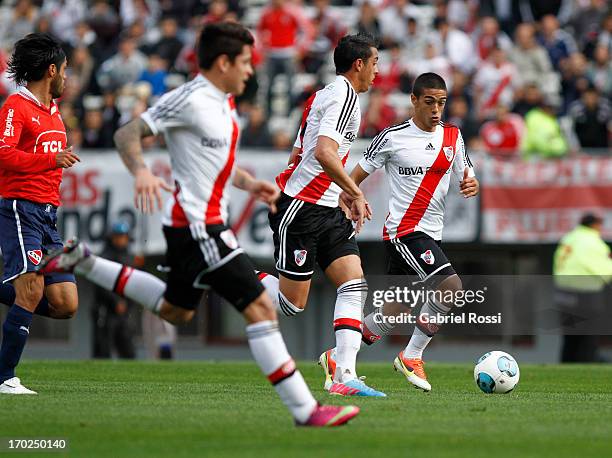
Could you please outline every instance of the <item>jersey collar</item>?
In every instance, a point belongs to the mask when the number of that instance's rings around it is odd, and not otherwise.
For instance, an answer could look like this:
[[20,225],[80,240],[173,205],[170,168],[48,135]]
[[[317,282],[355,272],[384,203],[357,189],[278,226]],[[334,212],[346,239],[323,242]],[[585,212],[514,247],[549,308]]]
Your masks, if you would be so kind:
[[355,92],[355,90],[351,82],[343,75],[337,75],[336,78],[337,79],[345,81],[348,83],[350,88]]
[[435,130],[433,132],[425,131],[419,128],[414,121],[414,118],[410,118],[410,125],[414,127],[414,129],[418,131],[420,133],[427,135],[433,135],[437,132],[439,125],[440,124],[437,125]]
[[[44,110],[48,109],[43,105],[40,102],[32,92],[28,90],[26,86],[19,86],[18,93],[23,97],[31,101]],[[48,110],[53,114],[57,109],[56,104],[54,99],[52,99]]]
[[230,95],[224,92],[218,88],[203,75],[200,72],[193,80],[200,80],[206,83],[206,87],[214,97],[222,101],[226,100]]

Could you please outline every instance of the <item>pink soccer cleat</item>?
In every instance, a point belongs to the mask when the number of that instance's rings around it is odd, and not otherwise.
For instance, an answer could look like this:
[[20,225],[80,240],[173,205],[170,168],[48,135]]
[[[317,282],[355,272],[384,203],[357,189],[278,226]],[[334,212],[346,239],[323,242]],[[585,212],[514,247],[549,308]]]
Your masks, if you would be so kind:
[[349,406],[318,405],[306,422],[302,423],[296,422],[296,426],[328,427],[339,426],[345,424],[359,413],[359,407]]
[[67,241],[63,247],[49,252],[42,260],[37,269],[37,273],[44,274],[56,272],[67,273],[72,273],[77,264],[86,258],[90,256],[91,252],[85,243],[80,242],[76,237]]

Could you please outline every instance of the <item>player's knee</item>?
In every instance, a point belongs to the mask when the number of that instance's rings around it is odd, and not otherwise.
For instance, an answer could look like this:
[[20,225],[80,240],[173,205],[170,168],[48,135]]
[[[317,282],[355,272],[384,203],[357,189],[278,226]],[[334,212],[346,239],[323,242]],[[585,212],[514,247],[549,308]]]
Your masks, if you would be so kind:
[[194,315],[196,311],[186,309],[172,305],[167,302],[164,302],[160,310],[159,317],[170,323],[176,325],[184,324],[190,322]]
[[25,275],[14,283],[16,295],[16,299],[15,300],[19,305],[33,310],[38,304],[43,297],[44,289],[44,280],[42,276],[34,275]]
[[[452,295],[446,294],[443,296],[455,297],[458,292],[463,290],[462,281],[458,275],[454,274],[444,279],[439,285],[438,290],[445,292],[451,292]],[[453,305],[452,303],[447,305]]]
[[364,277],[348,281],[339,286],[337,290],[337,295],[339,299],[342,298],[342,301],[346,303],[350,303],[356,306],[363,308],[366,302],[368,294],[368,285]]
[[57,304],[49,304],[50,311],[49,313],[52,318],[57,319],[69,319],[73,317],[76,313],[78,309],[78,302],[70,301],[66,301],[65,303]]
[[294,307],[303,310],[305,309],[307,301],[307,296],[305,297],[301,294],[297,294],[291,291],[286,293],[281,288],[280,293],[282,296],[283,300],[289,303]]
[[272,321],[277,320],[277,316],[276,311],[272,304],[271,300],[267,294],[262,294],[244,309],[243,314],[248,323],[253,323],[261,321]]

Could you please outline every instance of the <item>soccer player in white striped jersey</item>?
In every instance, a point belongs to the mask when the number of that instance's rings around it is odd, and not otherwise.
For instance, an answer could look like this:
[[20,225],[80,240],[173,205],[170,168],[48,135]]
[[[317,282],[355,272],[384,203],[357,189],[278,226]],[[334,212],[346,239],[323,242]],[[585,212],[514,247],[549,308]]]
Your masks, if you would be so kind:
[[[262,273],[262,281],[273,298],[277,298],[279,311],[290,317],[304,310],[308,297],[314,265],[318,264],[337,290],[333,324],[338,348],[337,369],[326,382],[325,387],[331,394],[384,397],[383,393],[369,387],[356,375],[356,359],[362,336],[362,316],[367,290],[355,237],[365,218],[370,217],[369,208],[362,192],[344,169],[351,145],[358,133],[361,116],[358,94],[369,89],[377,73],[378,52],[374,41],[370,36],[357,34],[343,37],[334,51],[334,61],[337,75],[334,81],[316,93],[307,101],[302,121],[287,169],[275,179],[282,192],[276,204],[278,211],[269,215],[275,246],[276,267],[280,279]],[[355,227],[339,205],[339,197],[342,190],[351,198],[352,217],[356,223]]]
[[175,189],[164,213],[163,228],[167,246],[168,283],[164,283],[153,275],[95,256],[80,242],[68,244],[63,251],[49,254],[41,264],[41,272],[74,270],[96,284],[134,301],[173,324],[188,322],[193,316],[205,289],[211,289],[231,303],[245,317],[248,342],[255,360],[275,389],[299,426],[336,426],[345,423],[360,412],[356,406],[320,406],[314,398],[288,352],[278,326],[276,312],[263,286],[255,274],[253,264],[240,247],[227,221],[229,189],[231,183],[272,206],[279,193],[272,183],[257,180],[234,165],[239,132],[232,96],[242,94],[248,78],[252,75],[251,52],[254,39],[247,29],[236,23],[214,23],[206,26],[201,32],[198,48],[199,74],[191,81],[165,95],[144,114],[119,129],[115,135],[117,148],[126,166],[135,177],[135,205],[146,212],[153,211],[156,202],[161,206],[161,188],[168,188],[161,178],[154,176],[144,163],[140,138],[163,134],[170,154]]
[[[451,172],[459,178],[460,192],[466,199],[479,193],[479,185],[458,127],[440,122],[447,98],[445,81],[436,73],[424,73],[415,80],[411,98],[415,112],[414,117],[400,124],[383,130],[372,142],[350,175],[358,185],[377,169],[385,167],[390,189],[389,212],[383,228],[383,239],[389,256],[388,275],[417,275],[421,283],[442,293],[435,297],[449,298],[462,289],[462,283],[440,246],[443,227],[445,199],[449,189]],[[413,334],[406,348],[395,358],[394,367],[406,376],[409,382],[425,391],[431,390],[423,365],[423,351],[439,328],[434,322],[442,322],[440,318],[448,314],[454,303],[429,300],[422,305]],[[364,318],[363,331],[363,343],[370,345],[392,330],[391,320],[383,321],[380,312],[374,312]],[[324,353],[320,359],[328,377],[337,361],[336,349]]]

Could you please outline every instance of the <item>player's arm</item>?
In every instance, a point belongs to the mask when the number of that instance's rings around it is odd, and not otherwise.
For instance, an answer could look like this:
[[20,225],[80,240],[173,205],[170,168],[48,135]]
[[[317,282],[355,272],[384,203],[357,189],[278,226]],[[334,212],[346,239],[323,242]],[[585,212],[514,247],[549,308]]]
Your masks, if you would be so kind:
[[479,194],[479,182],[476,178],[472,163],[466,151],[461,133],[459,132],[455,147],[456,153],[453,164],[453,171],[460,181],[460,193],[466,198],[473,197]]
[[[20,111],[18,106],[13,104],[5,103],[0,112],[0,120],[4,120],[4,136],[0,140],[0,168],[6,170],[18,172],[26,174],[31,173],[39,173],[58,168],[69,168],[80,160],[77,155],[72,152],[72,147],[67,148],[58,153],[38,154],[34,154],[28,153],[17,148],[22,133],[23,123]],[[8,116],[9,110],[12,110],[12,115]]]
[[136,118],[118,129],[114,135],[114,142],[121,158],[126,167],[135,178],[135,207],[146,213],[152,213],[154,210],[154,201],[160,210],[162,206],[161,189],[172,192],[172,187],[165,182],[162,178],[153,175],[145,163],[142,148],[141,139],[155,135],[155,133],[149,124],[141,118]]
[[238,188],[248,192],[259,200],[267,204],[274,214],[276,211],[275,204],[280,194],[278,188],[271,182],[264,180],[258,180],[245,170],[239,167],[236,167],[233,179],[233,185]]

